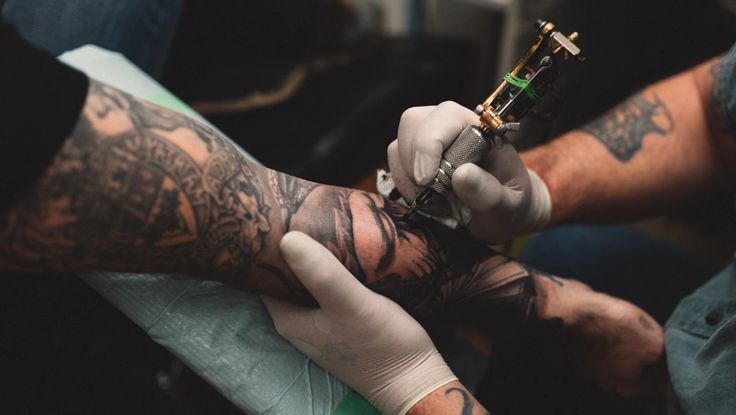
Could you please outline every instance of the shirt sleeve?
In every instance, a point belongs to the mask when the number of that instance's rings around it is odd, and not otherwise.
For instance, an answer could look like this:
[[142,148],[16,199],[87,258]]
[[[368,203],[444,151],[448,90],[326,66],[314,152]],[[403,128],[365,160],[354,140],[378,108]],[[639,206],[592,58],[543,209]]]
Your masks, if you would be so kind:
[[86,98],[88,83],[87,77],[22,39],[11,25],[0,18],[0,214],[4,213],[41,175],[74,127]]
[[717,109],[723,118],[723,126],[727,134],[732,135],[736,135],[736,43],[722,59],[715,86],[718,98],[714,104],[721,107]]

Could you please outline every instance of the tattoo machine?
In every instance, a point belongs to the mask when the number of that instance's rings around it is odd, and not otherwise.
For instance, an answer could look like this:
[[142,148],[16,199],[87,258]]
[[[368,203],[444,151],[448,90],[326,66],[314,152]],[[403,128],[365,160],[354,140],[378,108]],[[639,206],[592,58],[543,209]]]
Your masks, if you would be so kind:
[[430,200],[438,194],[447,197],[452,192],[451,179],[456,168],[465,163],[476,163],[492,149],[502,147],[508,131],[518,131],[520,127],[519,121],[528,113],[553,86],[564,63],[572,61],[582,61],[581,50],[574,42],[578,36],[577,31],[567,36],[556,30],[553,23],[538,19],[534,25],[538,38],[512,70],[504,76],[503,81],[489,97],[474,110],[480,116],[480,126],[467,126],[443,154],[438,171],[432,183],[418,194],[404,217],[407,218],[428,204]]

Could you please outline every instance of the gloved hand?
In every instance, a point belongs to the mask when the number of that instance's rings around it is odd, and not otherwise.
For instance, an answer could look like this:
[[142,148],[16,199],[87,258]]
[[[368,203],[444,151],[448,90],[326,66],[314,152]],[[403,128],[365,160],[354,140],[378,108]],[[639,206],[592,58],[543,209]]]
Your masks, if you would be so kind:
[[272,317],[278,333],[322,367],[342,380],[371,402],[384,414],[404,414],[427,394],[456,378],[434,346],[424,329],[397,304],[365,287],[324,247],[301,232],[290,232],[283,237],[280,246],[284,258],[298,278],[319,303],[320,308],[307,308],[264,297],[263,301]]
[[[526,168],[513,146],[508,143],[500,149],[495,149],[482,159],[478,166],[468,163],[457,168],[452,178],[453,193],[471,210],[471,219],[467,226],[471,235],[482,242],[491,243],[501,243],[521,234],[541,229],[547,224],[551,213],[551,199],[546,185],[536,173]],[[478,115],[456,103],[448,101],[437,106],[417,107],[407,109],[401,117],[397,139],[388,146],[388,162],[397,189],[407,201],[413,201],[420,188],[431,183],[437,173],[442,153],[462,131],[466,126],[480,123]]]

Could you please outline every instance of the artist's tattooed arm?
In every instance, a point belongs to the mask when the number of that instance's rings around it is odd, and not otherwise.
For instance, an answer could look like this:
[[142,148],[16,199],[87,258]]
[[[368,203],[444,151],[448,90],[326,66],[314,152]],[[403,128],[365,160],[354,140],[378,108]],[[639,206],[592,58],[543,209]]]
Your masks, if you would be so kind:
[[428,395],[406,413],[410,415],[491,415],[472,395],[463,385],[456,381],[454,381],[439,388]]
[[619,105],[579,129],[565,134],[547,144],[525,152],[522,157],[528,167],[538,173],[549,187],[553,207],[549,225],[567,222],[606,222],[638,219],[697,202],[718,193],[726,193],[736,188],[736,139],[724,133],[727,117],[718,85],[718,77],[721,72],[721,58],[715,58],[693,68],[644,88]]
[[584,126],[581,130],[594,137],[604,145],[616,159],[622,162],[630,160],[642,147],[642,142],[648,135],[657,135],[665,138],[675,128],[675,122],[669,109],[654,91],[649,98],[641,94],[636,94],[604,115]]

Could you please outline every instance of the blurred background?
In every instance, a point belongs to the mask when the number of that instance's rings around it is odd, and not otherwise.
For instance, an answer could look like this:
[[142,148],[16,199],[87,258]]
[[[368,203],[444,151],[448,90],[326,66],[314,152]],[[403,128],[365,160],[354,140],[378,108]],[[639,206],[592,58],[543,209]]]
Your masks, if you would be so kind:
[[[578,42],[588,60],[565,80],[565,99],[556,109],[555,119],[542,127],[544,133],[520,144],[523,148],[537,144],[582,124],[648,83],[684,69],[727,50],[736,38],[732,1],[709,0],[665,0],[600,2],[585,0],[231,0],[191,1],[186,0],[173,46],[160,81],[267,166],[314,181],[374,190],[376,168],[385,167],[385,147],[394,139],[401,114],[408,107],[454,100],[472,109],[488,95],[535,38],[531,23],[539,17],[554,22],[563,32],[579,31]],[[101,413],[201,414],[241,413],[73,275],[4,275],[9,285],[0,290],[0,368],[6,380],[0,406],[4,413],[96,414]],[[577,380],[528,375],[538,362],[531,358],[528,370],[512,380],[499,368],[501,375],[476,382],[492,413],[551,413],[591,391]],[[664,236],[717,265],[733,253],[733,223],[713,219],[731,215],[733,200],[723,198],[684,212],[672,212],[680,228],[658,219],[635,226]],[[604,413],[633,413],[630,404],[611,400]],[[514,386],[518,393],[500,394],[504,382]],[[450,330],[439,337],[453,338],[459,334]],[[592,413],[582,402],[579,413]],[[462,330],[471,345],[473,334]],[[525,394],[540,396],[532,403]],[[557,362],[558,370],[565,371],[564,362]]]

